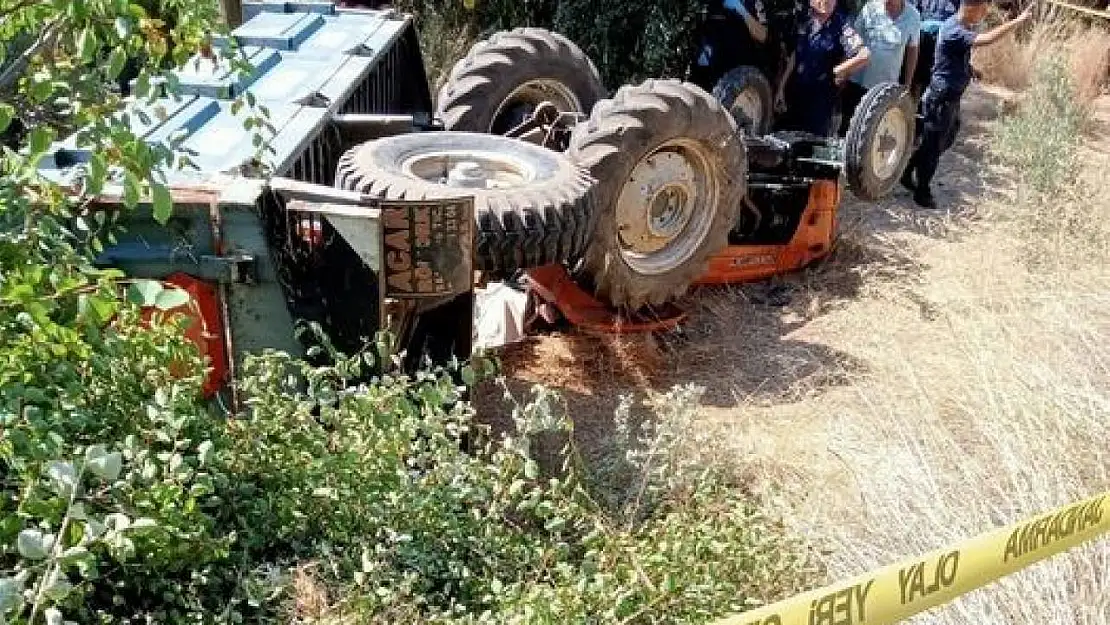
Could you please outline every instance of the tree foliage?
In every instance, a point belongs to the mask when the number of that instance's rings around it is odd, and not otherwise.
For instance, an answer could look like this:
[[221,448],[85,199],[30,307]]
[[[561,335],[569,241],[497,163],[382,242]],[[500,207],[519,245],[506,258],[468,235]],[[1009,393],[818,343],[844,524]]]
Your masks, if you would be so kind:
[[554,30],[567,36],[581,47],[594,60],[605,83],[611,89],[647,78],[685,78],[693,57],[699,28],[702,22],[706,3],[702,0],[651,0],[633,3],[620,0],[529,0],[524,2],[505,0],[476,0],[472,3],[455,0],[404,0],[398,4],[404,10],[414,12],[419,18],[434,15],[445,22],[448,31],[460,32],[466,30],[482,38],[494,32],[524,26],[536,26]]

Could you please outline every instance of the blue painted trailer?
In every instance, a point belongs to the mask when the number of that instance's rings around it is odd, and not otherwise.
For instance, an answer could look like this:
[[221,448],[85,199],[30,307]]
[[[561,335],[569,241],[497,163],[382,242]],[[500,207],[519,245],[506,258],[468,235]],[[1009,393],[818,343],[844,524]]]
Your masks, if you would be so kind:
[[[120,113],[137,136],[153,145],[178,141],[197,168],[164,172],[175,201],[175,212],[167,225],[157,223],[148,204],[124,215],[126,233],[100,256],[98,264],[122,269],[129,276],[166,280],[177,275],[200,281],[217,291],[220,317],[214,322],[230,357],[221,370],[229,383],[243,355],[270,347],[303,354],[303,345],[293,338],[294,319],[320,322],[339,346],[353,346],[370,337],[381,325],[376,267],[366,263],[366,249],[356,250],[324,218],[288,210],[284,199],[252,165],[252,133],[232,110],[232,101],[247,91],[268,108],[275,133],[264,163],[275,176],[330,188],[334,181],[337,159],[348,148],[367,137],[347,137],[343,116],[359,114],[361,129],[380,121],[382,132],[406,131],[431,115],[432,105],[412,17],[392,12],[338,9],[330,2],[266,2],[244,2],[245,22],[230,36],[255,68],[246,76],[235,75],[227,64],[196,56],[175,72],[179,93],[161,97],[151,104],[130,102]],[[79,132],[55,144],[39,166],[43,176],[67,185],[78,181],[91,155]],[[119,210],[120,187],[109,185],[99,203],[100,210]]]

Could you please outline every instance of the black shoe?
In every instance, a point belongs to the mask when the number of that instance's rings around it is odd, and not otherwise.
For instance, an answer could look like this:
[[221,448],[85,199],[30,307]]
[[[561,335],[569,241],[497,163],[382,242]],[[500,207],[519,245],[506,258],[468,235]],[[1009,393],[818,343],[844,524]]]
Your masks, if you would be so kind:
[[916,192],[916,184],[913,178],[913,169],[907,169],[903,174],[900,179],[900,184],[908,190],[912,192]]
[[931,193],[927,190],[922,191],[915,191],[913,198],[915,203],[922,208],[932,209],[936,209],[937,205],[935,200]]

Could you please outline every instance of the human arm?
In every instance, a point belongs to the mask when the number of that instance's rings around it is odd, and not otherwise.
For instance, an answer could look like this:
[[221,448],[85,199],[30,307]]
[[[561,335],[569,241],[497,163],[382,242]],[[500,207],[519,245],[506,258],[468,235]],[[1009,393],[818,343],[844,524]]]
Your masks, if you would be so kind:
[[975,47],[987,46],[995,43],[1008,34],[1018,26],[1030,20],[1032,17],[1033,4],[1030,4],[1019,16],[1009,21],[976,36],[972,44]]
[[838,65],[833,69],[835,83],[839,85],[844,83],[848,77],[866,67],[870,59],[870,51],[865,45],[858,50],[857,54]]
[[907,47],[906,52],[906,59],[903,72],[902,84],[907,86],[911,85],[913,78],[915,74],[919,57],[919,46],[915,45]]
[[774,106],[775,111],[782,112],[786,110],[785,95],[785,87],[789,78],[795,67],[796,55],[792,52],[789,56],[782,72],[777,82]]
[[907,27],[908,32],[907,35],[905,58],[904,62],[902,84],[906,86],[912,85],[917,69],[918,63],[920,56],[920,48],[922,32],[922,26],[920,15],[915,7],[911,5],[907,5],[907,9],[912,11],[909,25]]
[[853,74],[862,69],[870,62],[870,51],[857,30],[848,24],[844,24],[841,29],[840,42],[845,60],[833,67],[834,84],[841,85]]
[[[742,0],[726,0],[725,6],[740,15],[744,22],[753,40],[761,44],[766,42],[768,35],[768,30],[765,22],[765,18],[761,15],[753,15]],[[760,7],[757,3],[755,12],[760,13]],[[761,0],[756,0],[758,4]]]

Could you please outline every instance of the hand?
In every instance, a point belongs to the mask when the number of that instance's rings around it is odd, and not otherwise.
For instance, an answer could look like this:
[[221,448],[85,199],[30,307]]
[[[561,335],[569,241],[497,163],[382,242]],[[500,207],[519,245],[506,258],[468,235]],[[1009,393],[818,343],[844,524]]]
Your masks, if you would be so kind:
[[1033,11],[1035,6],[1035,2],[1029,4],[1021,14],[1017,17],[1015,21],[1019,23],[1023,23],[1031,20],[1033,16]]
[[839,72],[834,70],[833,77],[834,85],[838,86],[838,87],[843,85],[847,79],[847,76]]
[[774,101],[774,111],[780,114],[786,112],[787,108],[785,97],[783,93],[781,92],[776,94]]

